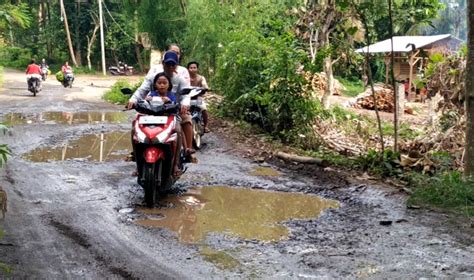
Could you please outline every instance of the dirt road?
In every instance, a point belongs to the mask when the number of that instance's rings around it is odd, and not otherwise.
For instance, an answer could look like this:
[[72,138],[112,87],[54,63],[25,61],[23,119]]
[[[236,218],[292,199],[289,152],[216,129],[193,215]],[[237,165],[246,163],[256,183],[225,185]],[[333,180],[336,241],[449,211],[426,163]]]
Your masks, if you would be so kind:
[[199,163],[188,165],[189,169],[179,182],[175,193],[151,210],[143,207],[143,192],[131,175],[135,163],[122,160],[130,150],[128,139],[132,112],[121,112],[121,107],[104,103],[100,97],[113,80],[87,76],[78,76],[72,89],[64,88],[51,78],[44,85],[44,90],[34,97],[26,91],[23,73],[8,70],[5,74],[4,90],[0,92],[0,122],[6,122],[12,127],[9,134],[0,136],[0,143],[8,143],[13,154],[5,168],[0,171],[0,185],[8,195],[8,211],[0,226],[4,234],[0,241],[0,279],[196,279],[251,278],[306,279],[360,278],[365,279],[474,278],[474,263],[473,228],[446,215],[406,209],[403,195],[390,188],[346,178],[335,172],[329,178],[323,170],[312,176],[266,163],[254,163],[239,156],[240,151],[218,134],[212,133],[204,137],[205,146],[197,155]]

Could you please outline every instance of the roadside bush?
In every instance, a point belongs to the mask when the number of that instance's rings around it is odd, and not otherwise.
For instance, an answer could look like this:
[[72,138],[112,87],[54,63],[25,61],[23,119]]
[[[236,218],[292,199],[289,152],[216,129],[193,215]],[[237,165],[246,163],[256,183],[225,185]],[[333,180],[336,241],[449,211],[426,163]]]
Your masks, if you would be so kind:
[[279,36],[270,36],[268,32],[269,24],[265,24],[267,37],[264,37],[260,32],[250,29],[234,33],[232,41],[223,52],[217,65],[219,65],[214,82],[219,92],[223,92],[224,100],[222,108],[227,116],[235,117],[258,125],[271,134],[287,141],[296,140],[299,134],[308,134],[312,122],[317,111],[317,103],[304,96],[305,89],[307,82],[297,71],[298,65],[307,59],[305,52],[299,48],[293,35],[289,32],[279,30]]
[[25,69],[30,62],[32,57],[32,54],[30,50],[16,47],[12,47],[0,46],[0,65],[7,67],[10,67],[18,69]]
[[142,84],[143,80],[141,80],[137,83],[133,85],[128,82],[127,80],[123,79],[119,80],[113,85],[111,89],[104,94],[103,99],[111,103],[116,104],[126,104],[128,101],[130,97],[129,95],[124,95],[121,91],[122,88],[130,88],[134,91]]
[[382,153],[374,150],[369,150],[367,154],[362,155],[355,159],[355,165],[362,169],[378,175],[385,176],[394,176],[399,175],[402,171],[399,160],[400,154],[391,150],[386,150]]
[[409,205],[413,205],[435,207],[454,210],[458,212],[461,212],[466,215],[472,217],[474,216],[474,178],[467,179],[463,179],[461,172],[453,172],[445,173],[437,176],[431,177],[420,175],[413,175],[411,178],[410,184],[413,188],[414,192],[407,202]]

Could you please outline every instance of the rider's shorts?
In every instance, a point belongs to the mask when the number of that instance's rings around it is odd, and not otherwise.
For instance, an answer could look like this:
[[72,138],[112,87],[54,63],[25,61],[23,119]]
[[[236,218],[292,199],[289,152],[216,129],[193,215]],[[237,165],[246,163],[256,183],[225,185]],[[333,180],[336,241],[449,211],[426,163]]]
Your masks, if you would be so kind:
[[191,116],[189,112],[184,113],[186,114],[182,114],[180,113],[181,124],[190,123],[191,123]]

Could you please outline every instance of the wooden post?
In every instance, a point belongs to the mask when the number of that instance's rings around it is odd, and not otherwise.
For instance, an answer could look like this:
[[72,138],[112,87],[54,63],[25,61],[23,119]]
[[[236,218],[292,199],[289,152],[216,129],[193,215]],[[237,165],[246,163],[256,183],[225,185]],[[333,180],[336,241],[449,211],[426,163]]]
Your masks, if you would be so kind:
[[[421,58],[416,58],[415,60],[415,57],[419,54],[420,50],[418,50],[410,55],[409,62],[410,71],[409,72],[409,85],[407,101],[411,101],[411,96],[412,90],[411,92],[413,81],[413,66],[417,64],[420,59]],[[416,92],[416,87],[415,90]]]
[[385,84],[389,84],[390,65],[391,61],[390,59],[391,59],[390,55],[387,53],[384,60],[386,68],[386,75]]
[[397,84],[396,88],[398,92],[397,99],[398,97],[397,102],[395,102],[398,115],[398,121],[404,114],[405,97],[404,90],[404,85],[402,84]]

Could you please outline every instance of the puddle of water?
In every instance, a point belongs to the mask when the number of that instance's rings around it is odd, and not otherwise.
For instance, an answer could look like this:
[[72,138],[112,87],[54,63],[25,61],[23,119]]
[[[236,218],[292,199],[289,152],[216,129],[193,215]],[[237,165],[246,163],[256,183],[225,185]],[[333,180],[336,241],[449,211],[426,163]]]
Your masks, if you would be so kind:
[[[276,241],[288,238],[289,232],[287,227],[279,223],[293,219],[309,219],[318,217],[325,209],[340,207],[337,201],[323,199],[316,196],[297,193],[287,193],[227,187],[223,186],[211,186],[213,187],[191,188],[184,195],[170,197],[164,200],[164,204],[172,206],[168,207],[138,210],[149,218],[137,221],[139,225],[150,227],[158,227],[167,228],[177,233],[180,241],[187,243],[196,243],[203,240],[209,232],[214,232],[227,234],[250,240],[255,239],[263,241]],[[163,219],[150,219],[155,215],[160,215]]]
[[226,252],[225,251],[221,251],[215,250],[207,246],[203,246],[201,247],[200,248],[200,253],[204,258],[207,261],[212,263],[218,267],[218,268],[225,269],[234,269],[241,265],[239,261]]
[[274,169],[267,167],[256,167],[250,174],[250,175],[255,176],[269,176],[276,177],[281,175],[279,172]]
[[90,124],[107,122],[108,123],[122,123],[127,121],[128,117],[125,112],[91,112],[87,111],[85,112],[45,112],[34,114],[10,113],[3,116],[0,120],[9,126],[18,125],[23,125],[33,123],[37,123],[52,122],[56,124]]
[[61,146],[52,148],[50,147],[38,148],[23,156],[24,159],[35,162],[61,161],[73,159],[82,159],[90,161],[97,161],[101,162],[108,161],[112,161],[122,159],[131,151],[130,131],[123,132],[119,132],[94,134],[85,135],[78,139],[69,141]]

